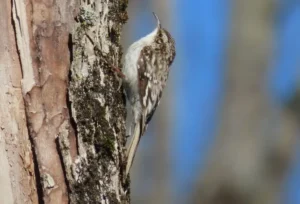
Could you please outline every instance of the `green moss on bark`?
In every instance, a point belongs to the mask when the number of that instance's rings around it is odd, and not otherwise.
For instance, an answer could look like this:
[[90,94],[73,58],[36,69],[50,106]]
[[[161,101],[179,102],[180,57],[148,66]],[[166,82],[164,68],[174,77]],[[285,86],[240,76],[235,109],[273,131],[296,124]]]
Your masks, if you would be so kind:
[[[92,9],[82,6],[77,18],[77,27],[74,34],[74,60],[71,70],[71,78],[69,92],[78,136],[82,139],[83,146],[86,152],[86,158],[80,160],[80,164],[77,165],[77,172],[78,177],[76,182],[71,182],[71,193],[75,203],[100,203],[105,200],[111,203],[129,203],[129,194],[121,193],[126,191],[123,177],[124,159],[125,131],[125,102],[122,89],[118,90],[119,84],[119,80],[112,71],[115,64],[121,67],[120,63],[122,54],[120,42],[120,37],[122,25],[126,22],[127,18],[126,8],[128,3],[127,0],[111,0],[108,4],[109,10],[108,15],[104,18],[109,22],[113,22],[111,27],[100,23]],[[106,34],[98,45],[88,33],[95,34],[95,30],[108,29],[107,36]],[[111,178],[119,179],[121,191],[116,192],[110,186],[115,185]],[[92,65],[90,61],[89,62],[91,49],[87,44],[92,45],[93,58]],[[109,53],[103,53],[102,49],[105,43],[109,49]],[[115,177],[117,172],[119,177]]]

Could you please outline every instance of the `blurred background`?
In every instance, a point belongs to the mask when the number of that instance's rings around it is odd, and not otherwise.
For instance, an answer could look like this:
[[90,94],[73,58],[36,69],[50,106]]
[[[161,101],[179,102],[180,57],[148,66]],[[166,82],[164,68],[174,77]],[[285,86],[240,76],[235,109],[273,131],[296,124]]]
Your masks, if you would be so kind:
[[299,146],[300,106],[300,0],[294,0],[163,0],[129,0],[129,19],[124,29],[123,41],[124,52],[131,43],[152,31],[156,24],[151,12],[155,12],[161,20],[162,24],[175,38],[177,54],[169,77],[169,81],[161,103],[152,120],[146,134],[142,139],[131,172],[132,200],[133,204],[250,204],[300,204],[300,150]]

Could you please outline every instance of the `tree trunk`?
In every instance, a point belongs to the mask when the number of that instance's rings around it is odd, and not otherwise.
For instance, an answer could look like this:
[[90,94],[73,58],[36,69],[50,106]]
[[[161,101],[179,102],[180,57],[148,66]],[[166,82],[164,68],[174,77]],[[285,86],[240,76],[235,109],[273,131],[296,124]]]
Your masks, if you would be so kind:
[[272,40],[273,22],[275,10],[275,0],[234,0],[232,28],[227,75],[225,82],[226,88],[224,104],[218,138],[210,156],[208,165],[197,190],[193,203],[218,204],[236,203],[241,204],[271,204],[280,203],[279,194],[282,182],[291,160],[297,132],[297,127],[294,116],[288,111],[275,109],[269,99],[266,86],[266,76],[272,50],[271,46]]
[[0,42],[0,90],[0,148],[1,176],[0,203],[47,203],[59,204],[64,203],[129,203],[129,183],[124,174],[125,161],[125,103],[121,87],[119,90],[119,80],[115,75],[111,68],[121,67],[120,61],[122,53],[120,43],[121,28],[127,19],[127,0],[115,0],[107,1],[83,0],[79,2],[72,0],[41,1],[37,0],[14,0],[10,1],[2,1],[0,7],[0,27],[2,31]]
[[7,204],[11,204],[16,203],[21,204],[38,203],[35,179],[34,166],[26,122],[24,102],[23,103],[21,84],[22,75],[19,55],[19,51],[17,50],[15,38],[15,31],[12,24],[12,1],[1,1],[0,12],[0,26],[1,30],[0,45],[0,153],[0,183],[0,203]]

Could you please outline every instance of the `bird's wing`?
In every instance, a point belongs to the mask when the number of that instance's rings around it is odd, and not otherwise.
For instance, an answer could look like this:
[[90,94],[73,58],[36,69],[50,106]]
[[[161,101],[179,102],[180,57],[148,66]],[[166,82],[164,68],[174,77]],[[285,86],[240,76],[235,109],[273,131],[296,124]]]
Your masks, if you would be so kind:
[[162,55],[159,51],[154,48],[150,46],[146,46],[141,52],[140,56],[137,63],[138,72],[139,80],[139,93],[142,110],[140,125],[141,135],[143,135],[158,105],[162,95],[162,92],[165,86],[169,71],[169,65],[166,60],[162,59],[164,55]]
[[162,59],[163,55],[159,53],[159,49],[156,49],[150,46],[147,46],[142,49],[137,63],[139,82],[139,95],[141,106],[141,113],[139,121],[135,121],[134,127],[133,134],[128,150],[127,154],[127,158],[126,175],[128,174],[132,164],[139,142],[141,137],[144,133],[159,103],[162,93],[164,87],[168,76],[168,71],[170,63],[166,60]]

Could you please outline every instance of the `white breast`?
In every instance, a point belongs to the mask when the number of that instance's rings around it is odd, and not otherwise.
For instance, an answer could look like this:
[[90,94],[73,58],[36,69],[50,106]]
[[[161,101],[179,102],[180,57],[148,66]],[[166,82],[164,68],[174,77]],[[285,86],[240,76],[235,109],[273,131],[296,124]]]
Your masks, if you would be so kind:
[[125,56],[125,60],[123,70],[122,70],[125,76],[125,80],[131,88],[137,89],[138,81],[137,82],[138,77],[137,62],[140,55],[141,50],[146,46],[150,45],[154,40],[158,30],[158,28],[155,29],[155,30],[146,36],[140,39],[131,45],[128,49]]

